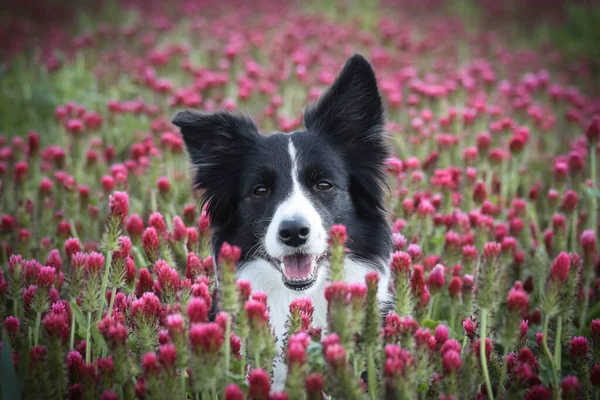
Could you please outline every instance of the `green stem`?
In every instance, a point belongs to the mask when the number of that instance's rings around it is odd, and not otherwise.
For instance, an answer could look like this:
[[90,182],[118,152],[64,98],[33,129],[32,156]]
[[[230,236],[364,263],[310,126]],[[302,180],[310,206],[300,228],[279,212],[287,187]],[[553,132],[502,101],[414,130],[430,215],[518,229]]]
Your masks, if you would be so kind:
[[570,245],[571,251],[576,252],[577,250],[577,211],[573,210],[571,217],[571,230]]
[[181,375],[180,375],[182,394],[184,399],[187,399],[186,382],[186,372],[184,367],[181,371]]
[[501,397],[505,390],[505,382],[507,371],[507,364],[508,358],[506,353],[503,358],[503,360],[502,367],[498,384],[498,393],[499,397]]
[[367,380],[368,380],[367,384],[369,393],[371,400],[375,400],[377,397],[377,387],[375,366],[373,346],[369,345],[367,348]]
[[81,239],[80,238],[77,231],[76,226],[76,221],[74,220],[70,220],[69,223],[70,223],[72,236],[77,239]]
[[75,331],[76,321],[74,315],[72,318],[70,336],[69,349],[73,349],[74,345],[74,341]]
[[157,190],[153,189],[151,191],[151,212],[156,212],[158,211],[157,202],[157,196],[156,191]]
[[224,350],[225,354],[225,361],[224,365],[225,371],[224,376],[227,376],[230,370],[230,352],[231,352],[230,348],[231,342],[230,343],[231,327],[231,319],[229,315],[227,315],[226,323],[225,336]]
[[110,273],[110,269],[112,262],[112,250],[108,250],[106,258],[105,269],[102,282],[101,291],[100,293],[102,297],[100,310],[98,318],[101,318],[103,308],[106,302],[106,293],[108,282],[108,278]]
[[200,400],[200,394],[201,393],[197,392],[194,394],[195,400]]
[[559,385],[557,373],[553,358],[548,346],[547,342],[548,332],[548,328],[550,317],[549,313],[544,317],[543,336],[543,347],[547,357],[550,360],[553,372],[553,378],[554,382],[553,386],[556,390],[558,392]]
[[243,349],[241,352],[240,372],[240,375],[244,377],[245,379],[246,363],[246,350],[248,349]]
[[484,308],[481,311],[481,316],[480,339],[480,356],[481,364],[484,376],[485,384],[488,396],[488,400],[493,400],[494,398],[490,379],[487,365],[486,348],[486,332],[487,324],[488,310]]
[[110,302],[108,310],[108,318],[110,318],[111,317],[115,299],[116,297],[117,288],[116,287],[112,287],[111,296]]
[[18,317],[18,299],[14,298],[16,299],[13,299],[13,315],[16,317]]
[[261,366],[260,361],[260,357],[259,352],[256,352],[255,354],[254,365],[255,363],[254,368],[260,368]]
[[92,314],[90,310],[87,313],[87,317],[86,338],[86,363],[90,364],[91,360],[91,345],[90,340],[91,318]]
[[556,339],[555,337],[554,362],[556,371],[558,376],[560,376],[561,366],[561,348],[562,320],[562,316],[558,316],[557,322]]
[[[596,153],[596,146],[590,146],[590,159],[591,177],[591,181],[594,189],[596,189],[598,184],[597,176]],[[596,235],[598,231],[597,204],[597,200],[595,196],[591,196],[591,200],[592,206],[590,212],[590,216],[591,228]]]
[[585,322],[587,311],[587,310],[589,303],[589,284],[590,286],[589,280],[584,277],[583,280],[584,301],[581,309],[581,313],[579,319],[579,330],[580,334],[584,331],[585,327]]
[[427,319],[431,320],[432,318],[435,305],[437,297],[437,294],[434,294],[431,299],[431,301],[429,305],[427,315]]
[[34,345],[37,346],[39,342],[39,331],[41,320],[41,314],[39,311],[36,315],[36,318],[34,332]]

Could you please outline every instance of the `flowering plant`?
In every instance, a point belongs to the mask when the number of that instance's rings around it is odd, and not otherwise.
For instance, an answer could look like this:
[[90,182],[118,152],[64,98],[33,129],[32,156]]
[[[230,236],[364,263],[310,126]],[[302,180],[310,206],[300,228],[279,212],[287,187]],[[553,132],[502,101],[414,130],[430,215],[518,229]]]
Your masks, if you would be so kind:
[[[0,379],[2,398],[145,398],[277,399],[480,398],[574,399],[600,397],[599,192],[600,111],[591,80],[587,61],[562,63],[558,52],[522,52],[509,45],[505,34],[468,33],[459,19],[425,16],[408,1],[386,1],[364,13],[358,7],[337,9],[333,3],[300,5],[268,0],[250,6],[246,3],[172,1],[167,5],[136,0],[118,0],[123,13],[105,7],[109,23],[89,24],[90,32],[75,35],[67,29],[68,13],[45,14],[44,25],[34,15],[7,23],[0,47],[8,56],[3,63],[0,110],[28,111],[17,126],[12,117],[0,112],[0,142],[0,316],[2,324]],[[326,326],[315,325],[311,298],[298,298],[290,304],[285,338],[274,338],[265,295],[235,277],[241,249],[229,243],[211,252],[210,212],[192,202],[182,140],[168,120],[176,107],[243,109],[254,116],[265,130],[293,131],[303,124],[299,110],[333,82],[333,72],[354,50],[368,54],[378,74],[394,155],[387,162],[393,253],[390,258],[392,304],[378,304],[379,275],[373,271],[360,283],[344,282],[345,225],[334,225],[330,233],[330,280],[323,295],[327,300]],[[287,375],[281,393],[271,383],[277,340],[283,340]],[[17,107],[3,102],[16,92],[36,106]]]

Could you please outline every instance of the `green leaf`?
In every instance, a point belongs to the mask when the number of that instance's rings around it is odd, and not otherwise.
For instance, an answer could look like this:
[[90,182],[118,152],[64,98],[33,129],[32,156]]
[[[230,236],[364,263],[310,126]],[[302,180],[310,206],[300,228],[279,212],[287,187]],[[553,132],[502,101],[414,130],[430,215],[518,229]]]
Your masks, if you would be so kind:
[[539,378],[542,382],[544,386],[548,387],[552,383],[553,377],[552,363],[548,358],[544,356],[540,362],[540,370],[538,376]]
[[600,198],[600,190],[591,188],[586,186],[585,189],[585,190],[587,193],[589,195],[593,197]]
[[69,304],[70,304],[77,326],[77,332],[79,337],[83,338],[86,336],[87,320],[83,313],[77,304],[75,300],[71,300]]
[[420,393],[426,392],[429,389],[429,385],[427,384],[428,383],[422,382],[418,385],[417,390]]
[[25,381],[25,375],[27,370],[29,366],[30,358],[30,342],[27,340],[22,341],[22,345],[20,357],[18,365],[20,366],[19,373],[19,382],[22,388]]
[[428,319],[424,320],[423,320],[421,324],[422,327],[429,328],[430,330],[434,330],[434,329],[443,322],[439,321],[436,321]]
[[21,399],[21,388],[18,382],[13,362],[12,352],[8,336],[4,330],[2,336],[2,347],[0,350],[0,375],[2,378],[2,399]]
[[105,341],[101,333],[96,325],[97,324],[93,324],[90,331],[91,331],[91,339],[94,346],[98,352],[98,354],[104,354],[107,349],[107,346]]
[[324,362],[321,344],[317,342],[311,341],[307,349],[307,355],[311,366],[316,366],[320,369],[324,368]]

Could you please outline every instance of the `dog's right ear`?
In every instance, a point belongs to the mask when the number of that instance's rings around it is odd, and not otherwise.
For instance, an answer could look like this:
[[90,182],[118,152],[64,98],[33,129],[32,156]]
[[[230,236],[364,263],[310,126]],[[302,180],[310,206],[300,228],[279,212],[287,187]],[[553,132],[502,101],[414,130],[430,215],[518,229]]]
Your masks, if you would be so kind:
[[259,135],[257,127],[249,117],[233,114],[228,112],[204,113],[196,111],[187,110],[178,112],[171,122],[179,128],[191,160],[193,171],[193,189],[204,191],[202,197],[203,203],[208,202],[207,211],[211,219],[212,226],[225,226],[232,216],[239,201],[236,189],[243,169],[245,155],[258,139]]

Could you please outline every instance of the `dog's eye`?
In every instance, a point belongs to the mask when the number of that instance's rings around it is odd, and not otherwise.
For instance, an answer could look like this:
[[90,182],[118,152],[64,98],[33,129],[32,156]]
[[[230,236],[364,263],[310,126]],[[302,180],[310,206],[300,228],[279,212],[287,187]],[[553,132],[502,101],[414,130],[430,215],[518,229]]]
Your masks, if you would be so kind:
[[268,189],[263,185],[258,185],[253,188],[252,193],[253,195],[258,197],[262,197],[268,194]]
[[318,182],[315,186],[316,190],[323,191],[327,191],[331,189],[332,189],[333,185],[331,182],[323,180],[323,181]]

